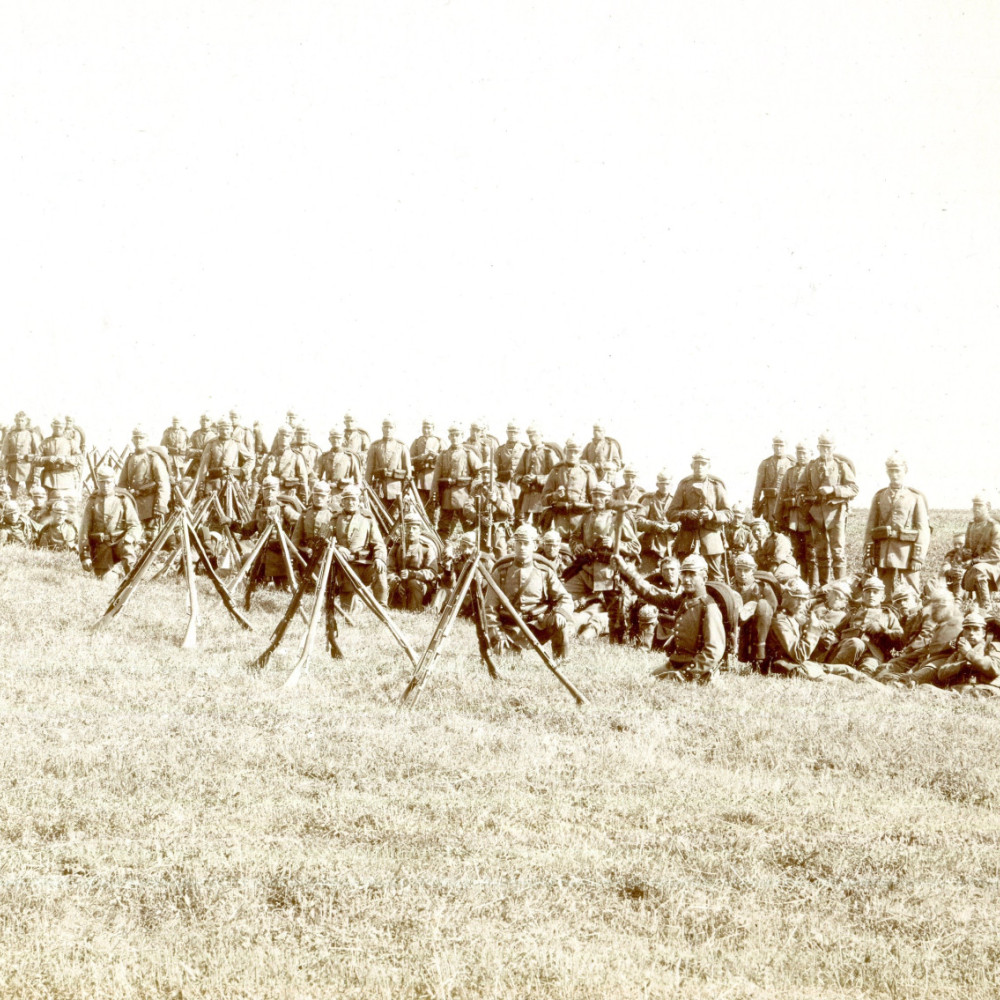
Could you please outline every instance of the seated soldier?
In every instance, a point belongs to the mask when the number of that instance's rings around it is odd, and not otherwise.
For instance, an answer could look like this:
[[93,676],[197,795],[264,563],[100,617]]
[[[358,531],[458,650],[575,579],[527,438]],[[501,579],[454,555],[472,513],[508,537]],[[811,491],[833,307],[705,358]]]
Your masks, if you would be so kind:
[[672,635],[683,593],[680,586],[680,561],[672,556],[665,556],[660,560],[658,570],[645,578],[649,586],[654,587],[675,599],[675,603],[664,603],[661,607],[639,600],[632,602],[628,610],[629,615],[630,633],[636,645],[652,651],[657,651],[663,648]]
[[[258,537],[271,529],[272,525],[279,525],[286,536],[294,532],[294,528],[302,513],[302,508],[297,496],[280,494],[280,480],[273,476],[267,476],[261,481],[258,499],[251,517],[246,523],[233,525],[233,530],[243,537]],[[291,585],[286,564],[286,556],[281,537],[275,532],[271,535],[264,548],[260,567],[250,584],[271,582],[280,589]],[[289,550],[289,558],[293,558]]]
[[79,554],[84,571],[93,571],[98,578],[105,576],[117,564],[127,574],[134,563],[143,535],[142,525],[133,502],[128,495],[115,493],[115,471],[105,465],[97,470],[97,491],[89,497],[84,507],[79,532]]
[[402,535],[389,552],[388,566],[389,607],[402,608],[412,612],[421,612],[426,601],[433,596],[433,592],[438,576],[437,550],[432,541],[424,535],[424,522],[416,512],[405,514]]
[[978,610],[972,610],[964,616],[961,633],[952,646],[952,651],[943,661],[933,662],[915,672],[912,679],[914,684],[929,684],[941,688],[954,688],[971,690],[980,685],[990,689],[989,694],[1000,694],[1000,649],[986,637],[986,620]]
[[79,532],[71,516],[68,504],[62,500],[56,500],[51,506],[51,517],[42,527],[36,539],[36,544],[38,548],[54,551],[76,551],[78,547]]
[[557,572],[561,579],[563,573],[572,560],[572,555],[568,544],[564,542],[561,535],[556,530],[548,530],[541,536],[541,554],[555,566]]
[[964,574],[968,553],[965,546],[966,537],[964,532],[953,533],[952,548],[945,553],[941,571],[947,586],[957,597],[960,593],[961,583]]
[[[513,534],[513,556],[497,562],[493,571],[494,579],[537,641],[542,644],[551,642],[553,657],[562,659],[568,654],[569,634],[573,617],[573,602],[554,570],[547,563],[534,558],[537,534],[530,524],[522,524]],[[520,651],[530,645],[519,626],[491,589],[486,590],[486,622],[489,641],[492,649]]]
[[951,653],[962,628],[962,614],[953,595],[946,587],[940,586],[931,590],[928,608],[918,633],[886,663],[876,676],[877,681],[910,683],[914,673],[921,668],[934,664],[940,665]]
[[[357,576],[371,591],[376,601],[383,605],[388,602],[388,585],[386,563],[387,554],[383,537],[373,516],[360,508],[360,488],[354,484],[343,488],[341,496],[341,512],[334,521],[337,546]],[[356,591],[353,582],[338,566],[333,590],[340,595],[341,606],[349,613],[353,609]]]
[[990,604],[990,591],[995,589],[1000,578],[1000,525],[990,515],[989,502],[983,494],[977,494],[973,499],[973,520],[967,525],[965,550],[967,554],[966,568],[962,583],[964,589],[973,594],[978,605],[985,610]]
[[311,494],[309,506],[295,522],[291,537],[293,544],[308,562],[319,551],[327,540],[333,536],[335,515],[330,507],[331,487],[328,482],[319,481],[314,484]]
[[2,522],[0,522],[0,545],[19,545],[27,547],[33,543],[34,537],[34,531],[28,518],[21,513],[19,505],[14,500],[7,500],[3,502],[2,515]]
[[827,627],[823,620],[813,609],[807,612],[804,622],[799,621],[811,596],[810,588],[801,579],[795,578],[784,587],[780,606],[773,618],[766,645],[764,672],[805,678],[811,680],[824,680],[827,676],[822,666],[812,659],[820,639]]
[[766,655],[766,643],[773,616],[778,604],[778,597],[769,581],[757,579],[757,567],[753,556],[748,552],[743,552],[735,558],[733,588],[740,593],[743,603],[741,610],[737,651],[738,658],[742,663],[752,664],[760,670]]
[[735,574],[735,565],[738,555],[746,553],[751,555],[758,549],[758,544],[749,526],[745,524],[746,508],[742,502],[737,501],[732,504],[732,521],[724,527],[727,553],[726,554],[728,569],[731,577]]
[[836,580],[828,583],[821,588],[820,599],[812,605],[812,609],[825,626],[813,655],[816,661],[824,662],[838,642],[838,632],[848,614],[851,591],[850,585],[846,581]]
[[461,514],[462,526],[465,531],[478,532],[481,550],[490,552],[497,559],[506,555],[513,526],[515,508],[509,487],[496,479],[496,469],[488,462],[475,471],[468,492],[468,498],[463,506]]
[[863,583],[861,606],[847,615],[838,630],[838,642],[827,660],[829,664],[850,666],[873,678],[900,644],[903,637],[903,629],[894,610],[884,605],[885,591],[880,577],[872,576]]
[[[51,518],[47,490],[38,483],[32,485],[28,491],[32,506],[26,515],[31,522],[33,529],[37,534]],[[9,498],[9,490],[7,495],[4,499]]]
[[676,613],[675,629],[663,649],[668,655],[667,663],[653,672],[656,677],[708,683],[717,671],[725,654],[726,644],[725,630],[721,612],[706,590],[708,564],[700,555],[688,555],[680,566],[681,594],[679,598],[650,585],[620,556],[613,558],[624,582],[643,599],[659,608],[668,608]]
[[770,526],[763,518],[756,518],[751,521],[749,526],[757,544],[756,550],[753,554],[759,569],[774,574],[780,566],[787,565],[793,569],[797,569],[793,553],[792,544],[788,537],[780,533],[772,533]]

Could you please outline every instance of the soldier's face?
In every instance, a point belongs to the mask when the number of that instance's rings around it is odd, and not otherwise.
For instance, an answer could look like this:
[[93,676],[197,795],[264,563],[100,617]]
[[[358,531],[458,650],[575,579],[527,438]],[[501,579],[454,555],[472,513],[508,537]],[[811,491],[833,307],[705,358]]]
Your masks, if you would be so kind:
[[405,527],[406,538],[409,543],[414,543],[420,540],[421,532],[421,527],[417,524],[410,524]]
[[515,537],[514,542],[514,549],[515,557],[519,564],[525,565],[530,562],[535,551],[535,542],[529,539]]
[[288,447],[290,439],[289,435],[285,432],[280,432],[278,435],[278,447],[282,449],[286,449]]
[[741,511],[733,510],[733,524],[740,527],[745,519],[745,512]]
[[393,424],[389,423],[383,423],[382,427],[383,439],[389,440],[392,435],[394,428]]
[[560,542],[553,540],[549,540],[542,543],[542,551],[545,556],[550,559],[554,559],[558,556],[560,548]]
[[825,603],[827,608],[834,611],[842,610],[846,605],[846,598],[839,590],[831,589],[825,593]]
[[347,513],[352,514],[358,511],[359,503],[359,497],[352,495],[342,495],[341,499],[342,509]]
[[433,431],[433,424],[425,421],[422,425],[422,433],[424,437],[432,435]]
[[667,585],[672,589],[676,588],[679,582],[680,569],[678,564],[674,561],[665,561],[660,564],[660,573]]
[[519,431],[515,428],[507,428],[507,441],[512,444],[516,443]]
[[980,503],[974,503],[972,508],[973,516],[973,520],[980,523],[986,520],[987,516],[987,505]]
[[115,488],[113,479],[101,479],[98,484],[98,491],[101,495],[106,497],[113,494]]
[[977,646],[983,642],[985,635],[985,630],[982,626],[976,625],[968,625],[963,627],[962,633],[962,637],[966,639],[972,646]]
[[594,511],[597,512],[604,510],[607,506],[607,502],[608,498],[603,494],[599,493],[595,493],[592,499],[592,503]]
[[919,603],[915,594],[907,594],[899,599],[899,607],[901,612],[904,617],[909,617],[916,613],[919,607]]
[[448,432],[449,440],[452,446],[457,446],[460,442],[461,436],[461,432],[453,429]]
[[898,487],[902,485],[906,471],[901,466],[891,465],[887,467],[887,474],[891,486]]
[[953,600],[946,597],[943,597],[932,600],[930,604],[931,616],[934,621],[939,623],[945,621],[951,613],[953,606]]
[[593,438],[594,442],[603,440],[605,436],[605,433],[603,428],[599,426],[594,426],[593,431]]
[[528,434],[530,444],[534,447],[538,447],[541,441],[541,435],[536,431],[529,431]]
[[768,526],[764,523],[756,523],[752,526],[751,531],[754,537],[759,543],[763,543],[767,539],[769,532]]
[[773,457],[779,458],[783,456],[785,447],[784,440],[776,439],[772,442],[773,448]]
[[232,435],[232,428],[228,425],[221,425],[218,429],[218,435],[220,439],[224,441],[230,439]]
[[27,428],[28,421],[26,416],[17,416],[15,419],[15,427],[19,430],[23,430]]
[[805,464],[808,460],[808,452],[806,448],[802,447],[798,447],[796,450],[796,459],[799,464]]
[[349,414],[345,414],[344,419],[344,425],[346,430],[352,429],[354,425],[354,421],[353,417]]
[[137,436],[133,436],[133,446],[136,453],[142,453],[146,450],[147,442],[146,437],[135,435]]
[[704,577],[699,571],[693,570],[681,570],[680,575],[680,585],[683,592],[687,594],[692,594],[698,592],[700,585],[704,583]]
[[669,490],[671,483],[668,481],[658,480],[656,484],[656,491],[659,496],[662,497],[666,496]]
[[862,591],[862,605],[866,608],[877,608],[882,606],[884,595],[884,591],[873,588],[869,588]]
[[694,459],[691,464],[691,467],[693,475],[696,480],[704,480],[707,472],[708,462],[701,459]]
[[636,474],[632,473],[624,473],[623,477],[626,488],[630,488],[634,486],[637,480]]
[[748,586],[754,582],[754,572],[753,568],[747,567],[737,567],[736,572],[736,579],[741,586]]
[[329,436],[329,440],[331,445],[334,449],[339,449],[341,445],[342,441],[342,437],[339,433],[335,434],[331,433]]
[[818,451],[821,458],[825,461],[827,461],[831,459],[833,455],[833,445],[825,444],[818,444]]
[[319,511],[327,508],[329,503],[329,493],[314,493],[311,499],[312,506]]
[[565,461],[570,465],[576,465],[579,460],[579,450],[575,448],[567,448],[565,454]]

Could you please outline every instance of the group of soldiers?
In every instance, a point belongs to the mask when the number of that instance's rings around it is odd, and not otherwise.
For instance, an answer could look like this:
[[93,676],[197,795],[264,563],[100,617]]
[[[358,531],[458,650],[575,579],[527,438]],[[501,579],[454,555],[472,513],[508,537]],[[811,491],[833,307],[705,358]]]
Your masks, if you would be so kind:
[[[270,533],[257,582],[287,585],[290,549],[307,561],[326,544],[336,544],[380,603],[416,612],[439,606],[466,561],[477,551],[537,638],[565,656],[572,643],[604,636],[668,654],[661,675],[706,681],[726,662],[740,662],[763,672],[948,686],[995,687],[1000,655],[993,652],[992,594],[1000,581],[1000,529],[983,496],[974,497],[969,528],[947,557],[943,582],[922,589],[921,575],[931,536],[925,495],[906,484],[906,462],[896,454],[886,460],[887,485],[872,499],[866,528],[861,578],[847,579],[846,512],[858,493],[853,464],[826,433],[818,438],[816,458],[804,442],[790,455],[780,434],[759,467],[749,507],[731,502],[705,451],[692,455],[691,472],[676,484],[665,470],[647,491],[616,440],[595,423],[590,441],[549,442],[537,427],[509,423],[504,442],[490,435],[484,421],[450,425],[443,440],[428,419],[408,446],[387,417],[375,440],[347,413],[323,450],[292,410],[269,444],[261,429],[233,412],[214,421],[206,414],[190,435],[176,416],[155,446],[140,426],[123,452],[86,450],[86,436],[70,418],[56,418],[47,438],[20,412],[2,438],[5,477],[0,541],[78,551],[83,567],[102,577],[119,564],[125,572],[179,503],[197,512],[198,526],[219,572],[243,558],[239,541]],[[487,609],[489,642],[497,648],[522,644],[504,609],[492,601]],[[970,609],[962,622],[956,598],[965,593]]]

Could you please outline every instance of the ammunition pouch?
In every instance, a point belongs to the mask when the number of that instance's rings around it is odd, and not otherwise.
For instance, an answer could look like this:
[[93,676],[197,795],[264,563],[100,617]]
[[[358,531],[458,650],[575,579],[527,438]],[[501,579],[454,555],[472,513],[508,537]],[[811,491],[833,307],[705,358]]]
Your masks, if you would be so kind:
[[772,499],[778,497],[778,492],[777,488],[763,488],[762,492],[764,499]]

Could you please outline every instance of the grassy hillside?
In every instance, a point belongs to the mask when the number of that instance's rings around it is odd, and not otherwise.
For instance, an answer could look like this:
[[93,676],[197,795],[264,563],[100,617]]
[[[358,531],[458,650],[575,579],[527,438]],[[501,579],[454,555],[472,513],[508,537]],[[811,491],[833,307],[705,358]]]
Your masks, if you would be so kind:
[[[169,583],[150,585],[103,634],[88,633],[111,591],[56,556],[0,551],[0,711],[3,721],[0,817],[0,997],[118,998],[161,997],[501,997],[996,997],[1000,991],[998,705],[944,695],[733,676],[698,690],[653,682],[647,674],[660,658],[605,646],[578,650],[566,671],[593,700],[583,711],[532,658],[505,663],[497,684],[475,660],[472,633],[460,626],[415,711],[396,710],[410,669],[395,645],[363,614],[358,630],[343,629],[344,662],[319,656],[302,687],[282,691],[296,642],[259,678],[243,668],[264,646],[284,602],[273,594],[253,608],[254,634],[240,632],[203,589],[204,619],[198,652],[183,651],[183,590]],[[419,651],[434,624],[429,618],[398,617]]]

